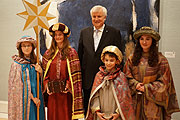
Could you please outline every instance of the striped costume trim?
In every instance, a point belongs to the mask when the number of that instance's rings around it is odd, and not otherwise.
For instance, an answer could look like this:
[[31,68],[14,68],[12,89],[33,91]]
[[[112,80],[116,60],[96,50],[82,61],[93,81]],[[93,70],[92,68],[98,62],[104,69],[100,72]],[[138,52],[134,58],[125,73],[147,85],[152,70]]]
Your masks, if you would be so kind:
[[49,69],[50,65],[52,61],[56,56],[59,50],[58,48],[57,48],[55,53],[53,57],[49,60],[46,66],[46,69],[44,73],[43,79],[45,79],[47,73]]
[[23,111],[22,118],[23,120],[27,120],[28,118],[27,117],[27,113],[28,99],[28,89],[27,80],[27,76],[26,67],[29,67],[24,64],[21,64],[16,61],[15,60],[16,63],[21,65],[22,73],[23,88]]
[[[24,82],[23,87],[23,120],[27,120],[27,105],[28,101],[27,103],[28,98],[27,97],[28,95],[27,90],[28,92],[27,81],[27,76],[26,71],[21,72],[23,73],[22,77],[23,75],[22,79],[23,77],[23,84]],[[22,65],[22,67],[23,67],[23,66]]]
[[[73,98],[72,102],[73,100],[72,107],[72,119],[84,118],[84,112],[82,111],[82,114],[75,115],[75,114],[80,113],[81,113],[80,111],[76,112],[75,113],[74,106],[74,102],[76,98],[77,100],[78,98],[77,97],[75,98],[74,95],[74,89],[72,77],[71,72],[69,59],[67,57],[66,61],[67,60],[68,71],[70,80],[71,81],[72,91],[72,97],[73,95],[72,99]],[[81,98],[80,96],[79,98]],[[77,79],[77,81],[78,81],[78,80]]]

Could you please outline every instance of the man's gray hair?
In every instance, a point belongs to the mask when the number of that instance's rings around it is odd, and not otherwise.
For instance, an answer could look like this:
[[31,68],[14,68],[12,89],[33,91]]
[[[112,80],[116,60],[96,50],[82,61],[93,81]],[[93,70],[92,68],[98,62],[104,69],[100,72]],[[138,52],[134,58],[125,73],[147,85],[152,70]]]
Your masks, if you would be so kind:
[[104,7],[100,5],[95,5],[97,6],[92,7],[90,11],[90,13],[91,17],[93,12],[97,12],[101,10],[102,10],[105,16],[107,16],[107,9]]

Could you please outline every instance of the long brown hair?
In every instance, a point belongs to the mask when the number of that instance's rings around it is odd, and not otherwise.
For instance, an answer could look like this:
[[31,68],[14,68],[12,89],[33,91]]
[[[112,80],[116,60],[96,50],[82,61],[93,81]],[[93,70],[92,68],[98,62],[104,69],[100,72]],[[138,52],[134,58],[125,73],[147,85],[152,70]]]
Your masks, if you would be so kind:
[[[31,42],[32,48],[32,50],[30,54],[30,63],[35,64],[36,64],[37,60],[37,58],[34,51],[35,48],[33,44]],[[21,42],[18,48],[19,57],[24,58],[22,59],[26,59],[23,52],[22,51],[21,46],[22,42]]]
[[[66,35],[64,35],[63,45],[61,49],[61,51],[62,59],[66,59],[67,56],[68,58],[69,52],[69,48],[70,44],[68,39]],[[54,56],[57,46],[57,44],[54,38],[55,34],[55,32],[53,32],[53,35],[51,45],[49,51],[50,53],[48,59],[50,59]]]
[[[158,57],[158,49],[156,40],[152,38],[152,44],[149,51],[148,62],[149,66],[152,67],[156,66],[158,63],[159,58]],[[143,48],[141,46],[139,41],[140,37],[139,37],[136,43],[136,45],[133,55],[132,62],[134,66],[138,66],[138,65],[140,62],[141,56],[142,58]]]

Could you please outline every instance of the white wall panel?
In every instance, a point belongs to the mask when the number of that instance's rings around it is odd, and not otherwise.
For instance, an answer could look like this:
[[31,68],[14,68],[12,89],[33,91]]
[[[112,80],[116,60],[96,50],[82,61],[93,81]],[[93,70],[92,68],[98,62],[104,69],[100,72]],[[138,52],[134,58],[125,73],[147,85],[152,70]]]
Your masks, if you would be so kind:
[[[161,1],[160,6],[161,4],[160,13],[160,32],[161,36],[160,45],[160,51],[165,55],[166,52],[170,52],[175,53],[175,58],[173,55],[171,59],[171,56],[167,57],[170,65],[174,80],[174,82],[178,99],[179,104],[180,106],[180,6],[180,0],[159,0]],[[180,120],[180,113],[177,113],[173,114],[173,119],[178,120]]]

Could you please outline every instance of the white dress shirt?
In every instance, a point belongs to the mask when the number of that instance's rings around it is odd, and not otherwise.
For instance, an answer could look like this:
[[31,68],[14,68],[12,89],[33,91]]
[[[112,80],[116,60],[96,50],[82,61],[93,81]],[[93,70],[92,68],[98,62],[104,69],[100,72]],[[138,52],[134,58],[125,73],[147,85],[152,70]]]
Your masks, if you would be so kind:
[[97,50],[100,40],[102,36],[103,31],[105,26],[105,23],[100,29],[96,29],[94,26],[94,35],[93,33],[94,40],[94,44],[95,52]]

